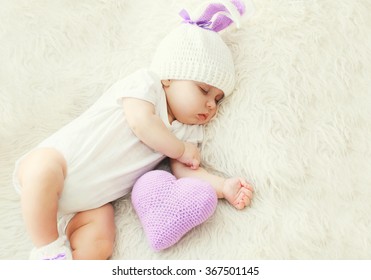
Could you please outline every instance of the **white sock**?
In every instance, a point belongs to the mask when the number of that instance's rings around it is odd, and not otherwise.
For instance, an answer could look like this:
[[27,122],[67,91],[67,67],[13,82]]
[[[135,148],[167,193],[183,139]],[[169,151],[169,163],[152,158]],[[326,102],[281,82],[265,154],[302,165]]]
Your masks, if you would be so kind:
[[29,259],[32,260],[72,260],[72,253],[70,247],[66,245],[67,238],[65,236],[61,237],[60,237],[56,240],[44,246],[38,248],[34,248],[31,252]]

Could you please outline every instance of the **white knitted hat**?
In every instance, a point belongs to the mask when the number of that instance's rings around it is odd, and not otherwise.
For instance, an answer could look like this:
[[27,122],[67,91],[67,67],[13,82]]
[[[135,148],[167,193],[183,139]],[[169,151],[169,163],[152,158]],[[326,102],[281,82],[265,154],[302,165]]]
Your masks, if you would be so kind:
[[243,3],[239,0],[234,0],[230,1],[224,0],[220,1],[209,3],[201,16],[195,21],[191,20],[187,12],[183,9],[180,14],[185,19],[183,23],[164,38],[159,45],[154,55],[150,68],[162,79],[170,79],[191,80],[205,83],[215,87],[223,91],[226,97],[231,94],[235,85],[235,72],[233,60],[230,50],[217,32],[221,31],[234,22],[238,25],[240,16],[244,13],[245,8]]

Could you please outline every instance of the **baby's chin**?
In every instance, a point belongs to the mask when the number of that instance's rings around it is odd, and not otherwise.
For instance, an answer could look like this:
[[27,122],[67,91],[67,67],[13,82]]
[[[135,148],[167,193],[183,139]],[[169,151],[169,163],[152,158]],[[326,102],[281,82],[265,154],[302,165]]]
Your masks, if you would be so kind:
[[188,125],[203,125],[209,123],[210,121],[213,117],[209,116],[205,116],[197,115],[193,117],[186,117],[175,119],[179,122]]

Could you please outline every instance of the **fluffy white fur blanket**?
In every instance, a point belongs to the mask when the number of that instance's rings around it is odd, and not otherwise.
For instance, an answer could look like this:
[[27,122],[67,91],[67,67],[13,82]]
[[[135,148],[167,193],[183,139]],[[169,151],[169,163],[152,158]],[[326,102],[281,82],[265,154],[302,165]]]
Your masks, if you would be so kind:
[[[243,22],[240,30],[232,29],[223,35],[233,52],[238,75],[237,87],[233,95],[221,105],[219,116],[206,127],[206,140],[202,147],[203,162],[210,171],[227,175],[242,175],[253,183],[257,191],[252,206],[242,211],[236,210],[221,200],[215,213],[207,222],[188,233],[179,243],[165,251],[156,254],[150,249],[128,196],[116,202],[117,241],[112,259],[371,259],[371,251],[371,5],[369,0],[255,0],[256,12],[252,18]],[[23,153],[81,113],[99,97],[112,83],[137,69],[148,65],[157,43],[181,19],[176,14],[184,7],[192,10],[200,1],[140,0],[24,1],[2,0],[0,12],[0,239],[0,259],[26,259],[32,246],[22,221],[19,196],[14,191],[11,180],[14,161]]]

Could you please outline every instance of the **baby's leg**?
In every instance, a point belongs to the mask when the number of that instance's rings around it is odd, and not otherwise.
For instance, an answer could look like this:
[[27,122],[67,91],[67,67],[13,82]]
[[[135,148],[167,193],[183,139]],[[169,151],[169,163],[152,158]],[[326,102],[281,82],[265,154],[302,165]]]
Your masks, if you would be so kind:
[[71,244],[73,259],[81,259],[86,260],[90,259],[103,260],[107,259],[112,255],[115,237],[114,211],[112,205],[109,203],[98,208],[77,213],[68,224],[66,231]]
[[63,188],[64,181],[66,174],[66,162],[63,156],[57,150],[50,148],[40,148],[33,151],[29,154],[21,161],[17,174],[19,182],[21,186],[21,202],[23,217],[32,241],[37,248],[48,244],[54,241],[58,238],[57,221],[58,200]]

